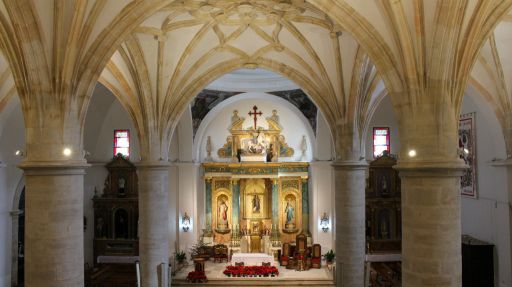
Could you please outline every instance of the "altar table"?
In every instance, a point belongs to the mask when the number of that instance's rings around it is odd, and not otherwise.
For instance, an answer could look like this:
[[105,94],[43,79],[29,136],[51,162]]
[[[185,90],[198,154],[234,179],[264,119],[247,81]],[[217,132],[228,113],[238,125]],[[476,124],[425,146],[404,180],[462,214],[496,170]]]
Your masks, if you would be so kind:
[[274,267],[276,264],[273,257],[273,256],[263,253],[236,253],[232,255],[231,264],[235,266],[235,262],[244,262],[245,267],[246,266],[261,266],[263,262],[270,262]]

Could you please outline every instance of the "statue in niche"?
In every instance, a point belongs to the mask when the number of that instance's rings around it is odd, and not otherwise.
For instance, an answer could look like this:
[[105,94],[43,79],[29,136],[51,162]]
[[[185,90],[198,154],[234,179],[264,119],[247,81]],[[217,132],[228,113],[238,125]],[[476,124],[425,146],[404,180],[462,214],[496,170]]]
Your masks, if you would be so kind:
[[378,221],[378,235],[379,239],[390,239],[390,218],[389,211],[387,210],[382,210],[379,212]]
[[288,199],[287,202],[286,209],[285,207],[286,219],[286,225],[289,225],[293,223],[294,215],[294,208],[292,204],[291,199]]
[[254,194],[252,201],[252,207],[253,213],[260,213],[260,200],[258,195],[256,194]]
[[102,217],[99,217],[96,224],[96,236],[97,238],[101,238],[104,237],[104,231],[103,233],[104,227],[104,221]]
[[227,213],[228,211],[228,207],[225,202],[225,200],[221,199],[220,202],[218,209],[218,225],[220,229],[226,229],[228,226],[228,217]]
[[123,196],[125,195],[125,191],[126,179],[124,177],[120,177],[118,180],[118,192],[119,196]]
[[384,194],[389,194],[388,185],[386,177],[383,175],[381,179],[381,193]]
[[120,209],[116,211],[115,216],[115,238],[123,238],[127,239],[128,237],[128,216],[127,211],[123,209]]

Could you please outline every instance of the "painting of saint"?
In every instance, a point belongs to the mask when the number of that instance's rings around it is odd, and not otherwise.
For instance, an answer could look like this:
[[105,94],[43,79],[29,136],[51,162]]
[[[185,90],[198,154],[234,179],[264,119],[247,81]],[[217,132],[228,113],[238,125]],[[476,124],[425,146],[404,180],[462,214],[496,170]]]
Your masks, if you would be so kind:
[[252,201],[252,209],[253,213],[260,213],[260,200],[258,195],[256,194],[254,194]]
[[220,203],[218,207],[218,222],[219,228],[224,229],[228,227],[228,207],[223,199],[220,199]]
[[294,208],[292,204],[290,199],[288,199],[287,204],[285,209],[286,217],[286,224],[290,224],[293,223],[294,215]]

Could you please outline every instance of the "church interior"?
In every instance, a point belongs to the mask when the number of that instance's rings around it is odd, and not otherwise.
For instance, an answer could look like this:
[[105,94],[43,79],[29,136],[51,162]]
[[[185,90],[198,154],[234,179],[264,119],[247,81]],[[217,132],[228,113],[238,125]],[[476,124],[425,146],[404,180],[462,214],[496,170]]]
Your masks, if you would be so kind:
[[424,0],[380,1],[364,0],[4,0],[0,2],[0,262],[0,287],[129,287],[200,286],[473,287],[512,287],[512,60],[508,49],[512,44],[512,0]]

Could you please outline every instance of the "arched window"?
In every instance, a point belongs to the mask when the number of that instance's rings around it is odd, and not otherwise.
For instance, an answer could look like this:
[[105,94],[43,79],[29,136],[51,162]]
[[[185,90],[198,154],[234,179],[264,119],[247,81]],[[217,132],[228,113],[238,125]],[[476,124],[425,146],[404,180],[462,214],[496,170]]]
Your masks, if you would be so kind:
[[130,144],[130,137],[129,130],[125,129],[121,130],[114,130],[114,147],[113,152],[115,157],[119,153],[126,157],[129,157],[130,149],[129,150]]
[[382,155],[384,151],[386,151],[390,152],[390,134],[389,127],[374,127],[373,130],[373,148],[374,158],[376,158]]

